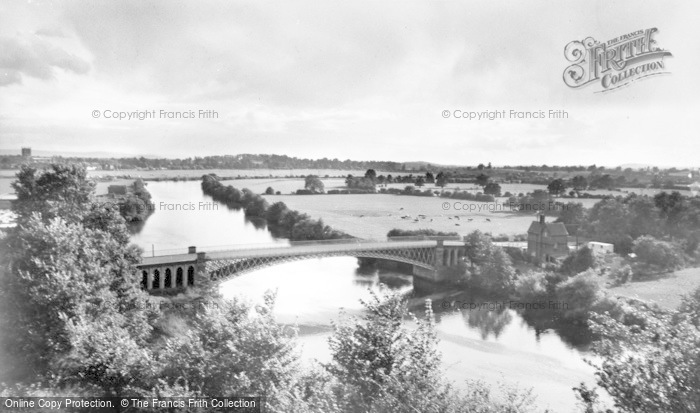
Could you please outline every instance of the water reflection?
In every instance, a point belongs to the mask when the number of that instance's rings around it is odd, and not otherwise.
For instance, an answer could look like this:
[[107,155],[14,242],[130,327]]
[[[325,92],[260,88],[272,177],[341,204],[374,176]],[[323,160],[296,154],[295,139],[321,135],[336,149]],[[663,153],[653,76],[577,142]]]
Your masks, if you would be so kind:
[[489,310],[480,310],[462,310],[462,317],[469,327],[478,329],[481,334],[481,338],[484,340],[488,339],[489,335],[493,334],[494,338],[498,338],[506,326],[510,324],[513,319],[510,310],[503,309],[491,311]]

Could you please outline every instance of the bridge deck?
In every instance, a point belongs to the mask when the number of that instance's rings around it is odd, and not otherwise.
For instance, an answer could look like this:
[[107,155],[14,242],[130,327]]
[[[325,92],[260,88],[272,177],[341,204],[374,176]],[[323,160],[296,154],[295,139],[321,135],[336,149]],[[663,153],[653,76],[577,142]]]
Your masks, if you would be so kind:
[[[376,241],[358,240],[350,242],[336,243],[310,243],[306,245],[300,243],[293,245],[268,244],[258,247],[206,252],[206,260],[231,260],[258,257],[285,256],[358,251],[415,248],[432,248],[437,246],[437,240]],[[191,262],[196,260],[198,254],[183,254],[149,257],[143,257],[141,265],[159,265],[182,262]],[[464,246],[462,241],[444,241],[444,246]]]
[[183,253],[184,254],[165,255],[161,256],[147,257],[142,257],[141,265],[160,265],[190,262],[196,261],[197,257],[197,254],[193,254]]

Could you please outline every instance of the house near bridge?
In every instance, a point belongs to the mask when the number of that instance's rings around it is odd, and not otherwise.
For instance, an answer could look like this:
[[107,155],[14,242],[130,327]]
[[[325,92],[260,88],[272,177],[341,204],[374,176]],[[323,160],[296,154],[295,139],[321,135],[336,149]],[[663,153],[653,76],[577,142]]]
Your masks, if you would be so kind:
[[569,234],[564,224],[553,222],[549,223],[545,222],[545,214],[539,214],[537,220],[532,222],[528,230],[528,235],[527,250],[530,255],[534,256],[542,262],[551,262],[563,257],[566,257],[569,253],[568,240]]

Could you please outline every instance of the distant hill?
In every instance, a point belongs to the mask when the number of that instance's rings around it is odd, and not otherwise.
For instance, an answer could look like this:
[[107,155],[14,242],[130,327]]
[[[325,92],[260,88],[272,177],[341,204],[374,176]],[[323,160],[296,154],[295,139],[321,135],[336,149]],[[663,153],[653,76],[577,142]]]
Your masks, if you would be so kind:
[[[32,149],[32,155],[35,156],[47,157],[52,156],[58,156],[68,158],[94,158],[113,159],[133,157],[135,155],[131,154],[112,152],[104,152],[96,151],[90,152],[68,151],[55,151],[36,149]],[[20,155],[22,151],[18,148],[13,149],[0,149],[0,155]],[[137,155],[152,159],[159,157],[155,155]]]

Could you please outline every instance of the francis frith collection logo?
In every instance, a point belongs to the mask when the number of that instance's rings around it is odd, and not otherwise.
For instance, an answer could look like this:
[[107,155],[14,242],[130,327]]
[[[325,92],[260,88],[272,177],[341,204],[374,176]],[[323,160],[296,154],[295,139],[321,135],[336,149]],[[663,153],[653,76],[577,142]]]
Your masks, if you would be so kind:
[[581,41],[575,40],[566,45],[564,52],[566,59],[572,64],[565,69],[563,76],[564,81],[570,88],[579,88],[593,84],[597,84],[599,88],[598,92],[606,92],[626,86],[635,81],[649,77],[668,73],[665,66],[664,57],[673,56],[670,52],[658,47],[654,37],[658,30],[655,27],[622,35],[602,43],[589,36]]

